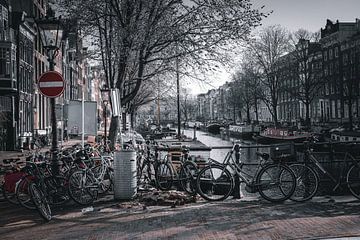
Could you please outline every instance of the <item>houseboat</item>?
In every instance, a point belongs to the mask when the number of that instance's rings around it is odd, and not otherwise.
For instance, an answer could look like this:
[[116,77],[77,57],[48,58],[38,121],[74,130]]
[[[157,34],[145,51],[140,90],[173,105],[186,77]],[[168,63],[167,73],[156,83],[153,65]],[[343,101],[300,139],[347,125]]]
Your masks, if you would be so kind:
[[352,142],[359,141],[360,143],[360,132],[356,131],[335,131],[331,133],[331,139],[332,141],[343,142]]
[[[250,125],[229,125],[228,132],[228,134],[232,137],[246,139],[252,139],[253,136],[259,135],[260,131],[260,126]],[[226,129],[225,131],[227,131]]]
[[304,132],[294,131],[288,129],[280,128],[267,128],[257,136],[253,136],[253,139],[262,144],[269,144],[283,142],[293,142],[300,143],[306,140],[312,136],[312,134],[308,132]]

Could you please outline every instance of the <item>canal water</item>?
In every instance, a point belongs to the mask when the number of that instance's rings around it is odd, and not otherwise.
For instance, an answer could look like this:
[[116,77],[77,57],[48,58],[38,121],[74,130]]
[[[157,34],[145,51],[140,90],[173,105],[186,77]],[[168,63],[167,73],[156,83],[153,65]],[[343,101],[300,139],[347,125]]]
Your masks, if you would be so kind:
[[[213,135],[206,132],[200,131],[196,131],[196,139],[203,143],[209,147],[213,148],[210,153],[210,158],[222,163],[226,155],[231,149],[235,141],[245,148],[241,148],[241,153],[240,157],[242,162],[249,163],[257,163],[259,160],[255,152],[269,153],[270,149],[267,147],[262,147],[258,144],[259,148],[248,148],[246,147],[257,144],[253,141],[241,141],[241,139],[230,139],[230,141],[221,139],[219,135]],[[194,134],[194,129],[187,129],[182,132],[188,137],[193,138]],[[217,149],[221,147],[223,149]]]

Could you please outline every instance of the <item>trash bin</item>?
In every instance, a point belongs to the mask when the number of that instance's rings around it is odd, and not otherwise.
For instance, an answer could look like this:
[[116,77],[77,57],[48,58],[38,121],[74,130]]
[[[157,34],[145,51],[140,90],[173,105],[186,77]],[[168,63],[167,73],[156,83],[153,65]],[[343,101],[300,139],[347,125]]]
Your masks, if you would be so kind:
[[137,190],[137,182],[136,159],[136,152],[133,150],[124,150],[120,151],[116,151],[114,155],[114,178],[113,182],[114,190],[114,198],[116,199],[127,200],[131,199],[136,196]]

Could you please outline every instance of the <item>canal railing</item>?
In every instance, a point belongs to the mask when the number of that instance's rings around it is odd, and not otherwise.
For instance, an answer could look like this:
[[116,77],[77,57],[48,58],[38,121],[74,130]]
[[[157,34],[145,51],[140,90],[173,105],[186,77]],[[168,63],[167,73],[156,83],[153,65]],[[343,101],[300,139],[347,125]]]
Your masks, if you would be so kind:
[[[244,167],[250,169],[253,167],[258,165],[260,159],[256,152],[268,153],[270,155],[270,159],[275,159],[282,156],[287,156],[286,159],[289,164],[294,163],[301,163],[308,162],[306,150],[310,149],[311,153],[331,175],[338,179],[344,176],[344,171],[349,168],[353,161],[353,159],[345,157],[349,154],[355,159],[360,161],[360,141],[352,141],[350,142],[314,142],[292,143],[285,143],[262,145],[243,143],[245,142],[235,142],[234,144],[238,145],[234,152],[236,161],[242,162]],[[330,179],[321,172],[317,171],[321,183],[320,188],[320,192],[325,193],[330,193],[333,187],[333,184]],[[229,146],[212,146],[211,149],[232,149],[234,145]],[[342,194],[347,190],[344,188],[339,194]]]

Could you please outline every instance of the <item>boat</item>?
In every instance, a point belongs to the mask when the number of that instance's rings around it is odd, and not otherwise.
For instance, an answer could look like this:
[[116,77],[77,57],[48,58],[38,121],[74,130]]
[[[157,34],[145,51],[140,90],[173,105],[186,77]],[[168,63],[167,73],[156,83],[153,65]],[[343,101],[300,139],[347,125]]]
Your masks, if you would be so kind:
[[224,130],[226,133],[228,130],[228,134],[232,137],[245,139],[250,140],[255,135],[259,135],[260,131],[260,127],[259,126],[251,125],[229,125],[229,128]]
[[211,124],[210,123],[207,127],[207,131],[212,134],[220,134],[220,129],[222,126],[222,125],[215,123]]
[[331,139],[332,141],[343,142],[356,142],[360,141],[360,132],[356,131],[332,131],[331,134]]
[[253,136],[253,139],[258,143],[265,144],[269,144],[283,142],[291,142],[300,143],[306,140],[312,136],[312,133],[307,132],[295,131],[283,128],[267,128],[257,136]]

